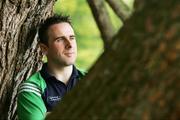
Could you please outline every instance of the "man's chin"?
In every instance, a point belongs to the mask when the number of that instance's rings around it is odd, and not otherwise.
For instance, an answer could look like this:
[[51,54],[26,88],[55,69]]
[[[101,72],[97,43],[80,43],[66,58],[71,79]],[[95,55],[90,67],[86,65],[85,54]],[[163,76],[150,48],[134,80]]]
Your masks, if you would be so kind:
[[68,66],[76,64],[75,63],[75,61],[68,61],[70,62],[66,62],[65,65]]
[[74,65],[75,63],[75,59],[66,59],[62,60],[59,60],[57,61],[59,65],[64,66],[64,67],[67,66]]

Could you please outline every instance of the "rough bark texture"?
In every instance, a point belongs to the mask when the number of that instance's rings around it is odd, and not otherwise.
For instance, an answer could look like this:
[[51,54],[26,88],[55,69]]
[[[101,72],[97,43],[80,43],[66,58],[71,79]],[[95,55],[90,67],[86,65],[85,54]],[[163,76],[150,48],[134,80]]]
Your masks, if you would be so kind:
[[52,7],[55,1],[51,0],[1,0],[0,3],[0,119],[16,119],[16,99],[17,89],[20,83],[27,78],[31,74],[35,71],[41,67],[39,48],[37,46],[37,31],[36,27],[41,21],[51,15],[52,15]]
[[179,72],[180,64],[180,22],[179,24],[180,16],[179,12],[180,10],[180,0],[174,0],[169,1],[159,0],[136,0],[136,10],[132,17],[125,22],[124,26],[114,38],[112,42],[89,72],[85,79],[81,81],[73,91],[67,95],[55,110],[46,118],[49,120],[58,119],[65,120],[69,119],[78,120],[87,120],[91,119],[96,120],[100,119],[117,120],[135,120],[180,120],[180,96],[179,92],[180,88],[180,70]]

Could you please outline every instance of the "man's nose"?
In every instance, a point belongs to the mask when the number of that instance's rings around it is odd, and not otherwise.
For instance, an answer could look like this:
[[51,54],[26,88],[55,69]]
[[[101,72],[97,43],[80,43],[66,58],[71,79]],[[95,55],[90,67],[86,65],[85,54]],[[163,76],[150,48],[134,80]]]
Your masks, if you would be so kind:
[[70,39],[66,38],[65,43],[65,48],[72,48],[72,44]]

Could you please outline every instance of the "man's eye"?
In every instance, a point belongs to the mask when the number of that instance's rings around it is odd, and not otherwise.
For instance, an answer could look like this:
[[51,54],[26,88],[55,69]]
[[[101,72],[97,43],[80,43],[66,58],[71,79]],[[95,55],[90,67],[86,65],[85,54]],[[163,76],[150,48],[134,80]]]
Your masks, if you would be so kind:
[[58,42],[63,41],[63,38],[59,38],[55,40]]
[[75,40],[75,37],[70,37],[71,40]]

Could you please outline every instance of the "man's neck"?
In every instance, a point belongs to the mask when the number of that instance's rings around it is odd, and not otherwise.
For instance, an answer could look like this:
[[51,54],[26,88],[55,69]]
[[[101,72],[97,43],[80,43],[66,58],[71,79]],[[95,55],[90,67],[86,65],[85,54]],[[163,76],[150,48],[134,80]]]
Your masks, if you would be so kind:
[[52,76],[56,77],[56,79],[64,83],[65,84],[67,84],[69,80],[73,70],[73,65],[65,66],[55,66],[48,63],[47,66],[49,74],[54,75]]

